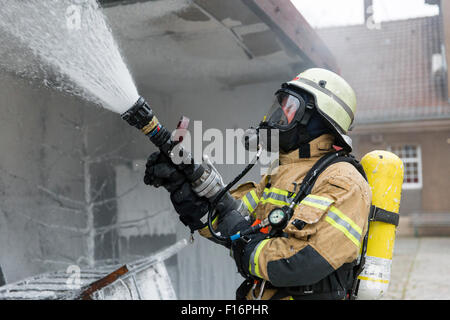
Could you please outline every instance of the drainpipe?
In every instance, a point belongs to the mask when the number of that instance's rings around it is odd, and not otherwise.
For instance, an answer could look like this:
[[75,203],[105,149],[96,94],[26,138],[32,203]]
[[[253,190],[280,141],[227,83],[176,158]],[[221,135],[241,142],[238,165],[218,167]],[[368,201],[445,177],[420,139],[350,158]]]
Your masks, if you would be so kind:
[[449,22],[450,16],[450,5],[449,1],[440,1],[440,17],[442,22],[443,34],[443,50],[442,54],[445,55],[444,59],[446,71],[447,99],[450,103],[450,74],[449,68],[450,64],[450,20]]

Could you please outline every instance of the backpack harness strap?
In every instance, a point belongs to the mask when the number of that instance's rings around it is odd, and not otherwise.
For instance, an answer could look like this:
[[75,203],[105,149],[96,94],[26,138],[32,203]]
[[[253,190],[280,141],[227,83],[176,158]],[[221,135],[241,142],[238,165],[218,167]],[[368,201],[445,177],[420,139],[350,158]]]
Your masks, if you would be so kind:
[[399,222],[399,214],[382,209],[373,205],[370,207],[369,221],[378,221],[383,222],[397,226],[398,226]]

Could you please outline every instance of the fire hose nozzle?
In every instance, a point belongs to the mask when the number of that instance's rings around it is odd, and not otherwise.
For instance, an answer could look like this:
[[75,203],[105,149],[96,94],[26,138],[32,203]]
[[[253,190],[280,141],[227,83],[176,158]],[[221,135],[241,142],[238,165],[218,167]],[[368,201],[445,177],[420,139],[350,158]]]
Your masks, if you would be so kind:
[[149,105],[143,97],[139,97],[136,103],[129,109],[121,115],[122,119],[126,121],[131,125],[136,127],[141,130],[153,119],[154,115],[152,110]]
[[165,144],[171,145],[171,140],[170,142],[171,135],[169,131],[163,126],[159,122],[157,118],[154,114],[150,106],[143,97],[139,97],[136,103],[129,109],[121,115],[122,119],[128,122],[132,126],[137,128],[150,138],[150,139],[156,146],[161,147]]

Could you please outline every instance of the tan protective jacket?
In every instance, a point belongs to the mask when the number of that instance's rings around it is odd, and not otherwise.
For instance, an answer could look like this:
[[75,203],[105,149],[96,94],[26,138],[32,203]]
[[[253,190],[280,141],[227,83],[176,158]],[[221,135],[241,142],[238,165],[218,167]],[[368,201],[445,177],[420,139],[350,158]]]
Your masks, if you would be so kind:
[[[279,237],[263,240],[255,248],[250,256],[249,267],[250,273],[262,279],[268,280],[275,287],[288,287],[314,283],[320,280],[310,276],[309,279],[302,279],[304,274],[314,274],[315,265],[308,265],[308,260],[324,259],[329,269],[316,273],[331,272],[346,263],[351,263],[358,257],[362,241],[367,229],[371,198],[370,186],[353,165],[345,162],[339,162],[328,167],[317,179],[310,195],[299,203],[290,222],[284,230],[288,237]],[[334,139],[332,135],[325,134],[310,142],[310,158],[299,158],[299,149],[287,154],[280,154],[280,165],[276,171],[271,173],[269,186],[267,176],[264,176],[259,184],[249,182],[241,185],[232,192],[233,197],[240,199],[244,202],[253,218],[264,220],[273,208],[287,205],[289,197],[295,196],[294,183],[300,185],[306,174],[320,157],[332,151]],[[300,231],[292,222],[297,219],[307,223]],[[274,295],[275,289],[266,289],[262,298],[267,299]],[[201,229],[201,234],[208,237],[209,231]]]

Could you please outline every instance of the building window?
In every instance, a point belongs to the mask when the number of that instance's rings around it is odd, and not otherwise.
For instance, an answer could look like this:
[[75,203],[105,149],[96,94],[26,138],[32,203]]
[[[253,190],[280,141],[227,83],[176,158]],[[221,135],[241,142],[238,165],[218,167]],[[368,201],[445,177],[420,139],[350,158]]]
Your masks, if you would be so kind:
[[421,151],[420,146],[416,145],[401,145],[397,146],[388,146],[387,150],[397,155],[403,161],[404,167],[404,172],[403,189],[418,189],[422,188],[422,166]]

